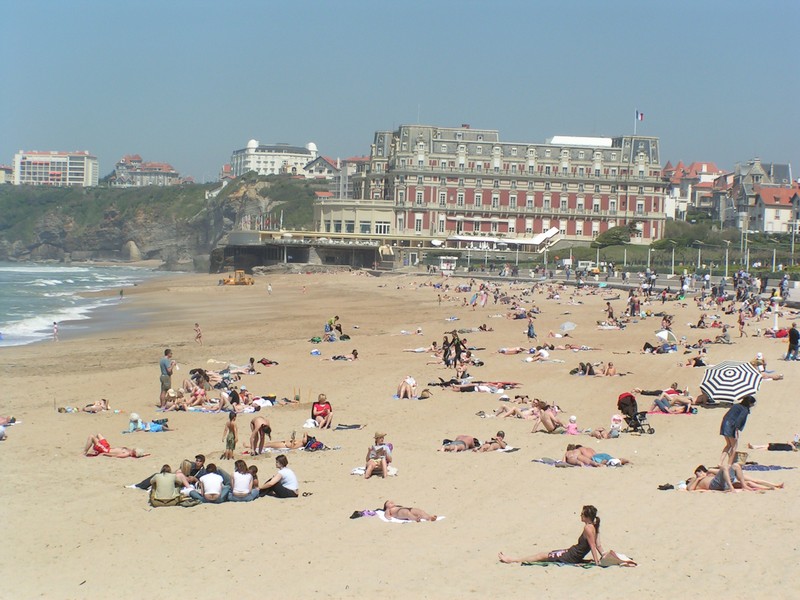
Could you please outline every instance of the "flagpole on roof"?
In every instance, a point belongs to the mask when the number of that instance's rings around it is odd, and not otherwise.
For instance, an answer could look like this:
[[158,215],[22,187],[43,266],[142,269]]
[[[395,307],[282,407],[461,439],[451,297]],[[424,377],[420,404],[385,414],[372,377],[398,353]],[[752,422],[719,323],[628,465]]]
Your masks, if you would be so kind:
[[638,113],[638,110],[635,110],[634,119],[634,133],[633,131],[634,136],[636,135],[637,131]]

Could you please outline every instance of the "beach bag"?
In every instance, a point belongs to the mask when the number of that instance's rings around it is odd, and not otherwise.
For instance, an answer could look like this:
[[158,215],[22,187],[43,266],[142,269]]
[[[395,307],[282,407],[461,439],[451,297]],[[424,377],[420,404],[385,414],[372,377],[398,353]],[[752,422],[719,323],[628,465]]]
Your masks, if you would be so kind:
[[315,451],[324,449],[324,444],[321,442],[316,440],[316,438],[310,436],[307,438],[307,442],[305,448],[306,451]]
[[340,341],[346,341],[351,339],[349,335],[345,334],[343,334],[339,336]]
[[599,564],[603,567],[615,566],[630,567],[634,567],[638,564],[629,557],[621,553],[610,550],[602,556]]
[[310,342],[315,344],[320,343],[322,342],[322,338],[318,336],[314,336],[309,340]]

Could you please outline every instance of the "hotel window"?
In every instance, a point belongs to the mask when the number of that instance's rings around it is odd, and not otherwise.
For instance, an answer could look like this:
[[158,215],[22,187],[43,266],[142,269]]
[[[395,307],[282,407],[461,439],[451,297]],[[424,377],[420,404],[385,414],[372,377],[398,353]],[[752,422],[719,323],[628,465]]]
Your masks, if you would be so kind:
[[492,233],[497,233],[499,230],[499,223],[497,222],[491,222],[490,228]]
[[529,180],[527,184],[527,189],[532,190],[534,189],[534,182],[533,180]]
[[477,178],[476,181],[476,188],[481,188],[482,186],[482,180],[481,178]]
[[509,204],[510,208],[517,208],[517,198],[516,194],[513,194],[509,196]]
[[442,169],[446,169],[447,167],[447,161],[445,160],[440,160],[439,165],[440,168]]
[[402,150],[405,151],[409,148],[408,147],[407,142],[402,142]]
[[598,213],[600,212],[600,201],[598,200],[594,200],[593,203],[593,212]]
[[424,160],[418,160],[418,167],[424,167]]
[[445,177],[440,177],[439,180],[439,186],[444,187],[445,187],[447,182]]
[[567,192],[568,190],[568,184],[566,183],[562,183],[561,188],[561,189],[563,192]]
[[477,146],[476,149],[476,154],[482,154],[482,148],[481,146]]
[[417,179],[417,185],[423,185],[423,178],[422,176],[418,176]]
[[342,224],[340,221],[336,221],[335,223],[334,221],[334,233],[341,233],[342,231]]
[[516,163],[512,163],[511,166],[511,172],[515,174],[517,173],[517,165]]
[[477,163],[475,166],[476,171],[480,172],[481,170],[482,172],[482,163]]
[[566,199],[562,199],[560,202],[560,209],[563,210],[567,210],[568,206],[568,202]]
[[512,147],[511,150],[511,156],[517,156],[517,149],[516,147]]
[[464,178],[459,178],[458,181],[458,186],[460,187],[464,187],[465,183],[465,182]]
[[548,181],[549,182],[545,182],[544,187],[545,190],[550,190],[551,188],[550,182]]
[[444,216],[439,217],[438,226],[438,232],[440,233],[444,233],[445,231],[446,224]]
[[611,176],[616,176],[617,174],[617,169],[615,168],[611,168],[610,172]]
[[578,156],[579,159],[584,159],[584,151],[579,151]]
[[495,208],[499,208],[499,195],[493,195],[492,198],[491,203],[491,207],[497,209]]
[[347,233],[354,233],[355,231],[355,222],[352,220],[346,220],[345,223],[345,227],[344,232]]
[[644,177],[644,170],[640,168],[638,173],[640,178]]
[[600,185],[596,185],[598,184],[594,185],[594,192],[596,193],[600,193]]
[[597,177],[601,176],[600,175],[600,169],[598,168],[594,170],[594,175]]
[[462,132],[456,132],[456,138],[457,140],[461,140],[463,136]]
[[526,208],[530,209],[534,208],[534,195],[532,194],[527,194],[526,197]]
[[579,176],[584,176],[585,174],[585,168],[583,167],[579,167],[578,172]]
[[447,146],[446,144],[442,144],[441,147],[441,152],[443,153],[447,153]]
[[479,208],[482,204],[482,193],[478,192],[476,192],[474,198],[474,206]]
[[500,183],[499,180],[495,179],[494,181],[493,179],[493,187],[494,189],[498,189],[500,187]]
[[580,223],[576,223],[576,229],[575,234],[578,236],[583,236],[583,227],[582,223],[578,222]]
[[580,183],[582,184],[578,184],[578,192],[584,192],[584,184]]
[[405,198],[405,191],[403,190],[399,190],[397,194],[397,198],[400,203],[404,202]]
[[514,219],[509,219],[507,229],[508,233],[516,233],[516,223]]
[[516,180],[512,180],[511,183],[511,189],[517,189],[517,187],[518,185]]
[[566,166],[562,166],[562,173],[563,175],[567,175],[568,173],[568,167]]
[[640,215],[644,214],[644,202],[642,201],[637,201],[636,206],[636,214]]
[[457,197],[457,207],[463,207],[464,205],[465,194],[462,192],[458,192]]
[[545,152],[545,157],[550,157],[551,153],[550,149],[546,149]]
[[483,135],[478,133],[477,138],[478,141],[482,141],[483,139]]
[[532,234],[533,232],[533,219],[526,219],[525,222],[525,233],[528,234]]
[[611,194],[612,193],[616,193],[618,188],[617,189],[617,185],[612,185],[610,189]]
[[576,207],[578,211],[583,211],[584,207],[584,199],[582,198],[578,198],[577,200]]
[[459,162],[458,166],[459,170],[460,171],[464,171],[465,167],[465,166],[464,162]]
[[364,235],[364,234],[368,235],[371,234],[371,224],[367,222],[368,223],[361,222],[360,225],[360,234]]
[[439,196],[439,206],[443,207],[446,206],[446,192],[440,192],[438,198]]
[[617,209],[616,204],[616,200],[610,200],[609,203],[609,211],[612,213],[616,212]]
[[423,205],[423,192],[421,191],[417,191],[416,194],[416,205]]
[[547,165],[549,166],[545,166],[545,175],[550,175],[551,173],[551,166]]
[[419,234],[422,230],[422,225],[423,221],[422,217],[416,217],[415,220],[414,231]]
[[637,193],[641,195],[642,194],[644,194],[644,188],[641,186],[638,187],[638,191]]
[[530,174],[534,174],[535,172],[535,165],[528,165],[528,173]]

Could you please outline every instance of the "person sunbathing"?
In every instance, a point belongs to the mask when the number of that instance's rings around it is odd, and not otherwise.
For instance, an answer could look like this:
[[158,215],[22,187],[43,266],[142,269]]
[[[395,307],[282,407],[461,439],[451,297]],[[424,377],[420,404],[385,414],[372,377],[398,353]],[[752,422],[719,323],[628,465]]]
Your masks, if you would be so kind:
[[694,470],[694,477],[687,480],[687,491],[717,491],[732,492],[738,489],[746,491],[762,491],[780,489],[784,487],[783,483],[777,484],[763,480],[753,478],[746,475],[740,464],[734,464],[725,469],[716,468],[708,469],[701,464]]
[[105,437],[98,433],[98,434],[90,436],[87,440],[83,453],[86,457],[92,457],[101,455],[104,456],[118,458],[139,458],[150,455],[138,448],[117,447],[112,447]]
[[366,459],[364,478],[368,479],[378,471],[384,479],[388,474],[389,465],[392,461],[392,457],[393,445],[385,443],[386,433],[376,432],[374,436],[374,444],[368,448]]
[[591,552],[594,563],[599,565],[603,554],[603,550],[598,538],[599,534],[600,520],[597,516],[597,509],[590,504],[582,507],[581,520],[584,524],[583,530],[576,544],[567,549],[557,550],[535,554],[531,556],[519,558],[510,558],[500,551],[498,555],[499,561],[506,564],[515,563],[530,563],[551,562],[571,564],[582,563],[586,555]]
[[747,448],[753,450],[783,451],[796,451],[800,450],[800,435],[797,435],[792,442],[780,443],[756,444],[748,443]]
[[545,404],[540,410],[538,417],[535,422],[531,433],[536,433],[541,425],[542,429],[544,432],[552,434],[562,434],[566,432],[566,425],[558,419],[557,415],[558,411],[556,407],[552,407]]
[[396,505],[392,500],[386,500],[383,508],[385,517],[401,520],[418,522],[423,521],[437,521],[437,515],[432,515],[421,509],[413,507],[407,507]]
[[764,379],[783,380],[783,375],[779,373],[775,373],[766,369],[767,364],[761,352],[758,352],[753,360],[749,361],[752,366],[756,368]]
[[505,439],[505,433],[502,431],[498,431],[494,437],[480,445],[480,447],[473,448],[473,452],[487,452],[501,450],[505,449],[507,446]]
[[478,439],[467,435],[459,435],[453,440],[447,439],[443,440],[442,447],[437,451],[450,452],[459,452],[474,449],[480,446],[480,443]]
[[83,412],[92,413],[92,414],[101,412],[109,410],[108,400],[102,399],[90,404],[88,404],[81,409]]
[[402,380],[398,386],[396,394],[399,399],[410,399],[416,395],[416,382],[414,378],[409,375]]
[[598,453],[594,450],[590,448],[575,444],[568,444],[563,461],[576,466],[588,466],[592,467],[613,466],[619,466],[629,464],[630,460],[623,458],[615,458],[606,453]]
[[296,432],[293,432],[289,440],[275,441],[265,442],[264,448],[275,449],[297,449],[304,448],[308,442],[308,437],[305,432],[300,438],[296,438]]
[[528,349],[521,347],[503,347],[498,349],[498,353],[505,354],[513,355],[514,354],[525,353],[529,352]]

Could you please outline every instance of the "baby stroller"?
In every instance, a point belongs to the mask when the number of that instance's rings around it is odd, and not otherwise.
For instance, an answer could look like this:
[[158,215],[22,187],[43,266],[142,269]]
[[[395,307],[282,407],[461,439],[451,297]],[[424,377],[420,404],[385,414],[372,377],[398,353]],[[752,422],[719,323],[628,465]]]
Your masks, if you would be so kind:
[[618,398],[617,408],[623,416],[627,425],[626,432],[654,434],[656,430],[648,424],[646,412],[639,411],[636,399],[630,392],[624,392]]

